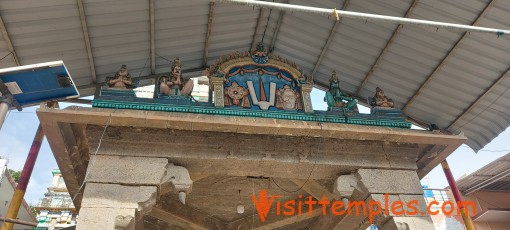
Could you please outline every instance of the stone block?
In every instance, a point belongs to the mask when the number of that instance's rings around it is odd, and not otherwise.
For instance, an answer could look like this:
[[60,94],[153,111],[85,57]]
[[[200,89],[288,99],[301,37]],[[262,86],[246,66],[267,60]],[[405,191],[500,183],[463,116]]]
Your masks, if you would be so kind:
[[79,219],[77,222],[76,230],[81,230],[100,229],[104,230],[130,229],[134,229],[135,213],[135,209],[107,208],[91,208],[81,207],[79,214]]
[[387,193],[392,194],[415,194],[419,195],[423,194],[423,190],[421,186],[420,181],[416,172],[417,171],[405,170],[389,170],[367,169],[359,169],[356,174],[357,177],[360,181],[359,185],[364,191],[372,194],[377,193],[383,194]]
[[384,225],[380,226],[380,230],[432,230],[436,229],[430,217],[393,217],[393,218],[386,222]]
[[340,175],[336,180],[334,185],[334,189],[333,193],[341,197],[350,197],[353,193],[357,186],[358,180],[354,175]]
[[162,158],[134,157],[117,156],[97,155],[93,166],[87,179],[87,182],[112,183],[137,185],[141,184],[146,185],[159,185],[166,171],[166,167],[168,163],[168,159]]
[[127,186],[115,184],[109,184],[87,183],[85,189],[84,196],[81,204],[82,208],[109,208],[132,209],[137,209],[140,211],[143,209],[150,209],[156,202],[157,186]]

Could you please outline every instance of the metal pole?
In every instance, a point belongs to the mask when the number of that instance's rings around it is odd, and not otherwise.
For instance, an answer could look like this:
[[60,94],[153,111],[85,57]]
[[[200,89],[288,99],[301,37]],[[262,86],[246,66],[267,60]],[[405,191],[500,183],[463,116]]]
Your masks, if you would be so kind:
[[473,32],[488,33],[492,33],[500,36],[506,34],[510,34],[509,30],[498,29],[474,26],[424,20],[399,17],[381,15],[331,9],[281,3],[273,2],[246,0],[215,0],[218,2],[222,2],[233,3],[243,5],[255,6],[292,12],[301,12],[321,15],[324,16],[332,16],[337,18],[337,20],[341,17],[361,20],[366,21],[374,21],[391,23],[405,25],[415,25],[426,26],[436,28],[440,28],[448,30],[455,30],[465,32],[469,31]]
[[37,223],[24,221],[22,220],[8,218],[4,217],[0,217],[0,221],[12,223],[17,224],[23,225],[36,227],[37,225]]
[[470,216],[466,213],[464,205],[462,203],[462,198],[459,190],[456,184],[456,182],[452,174],[448,164],[446,160],[444,160],[441,164],[446,177],[456,202],[456,203],[461,206],[459,208],[463,219],[466,226],[467,230],[475,230],[475,229],[474,225]]
[[[40,123],[38,128],[31,147],[21,175],[15,191],[12,197],[7,213],[5,217],[12,219],[16,219],[19,211],[20,206],[23,200],[26,190],[29,181],[37,158],[44,136]],[[2,226],[1,230],[13,230],[13,223],[4,222]]]
[[11,97],[5,97],[4,96],[3,101],[1,97],[0,100],[0,131],[1,129],[3,124],[6,118],[7,113],[9,109],[11,103],[9,102],[9,98]]
[[[36,161],[42,142],[44,138],[44,134],[41,125],[39,124],[31,147],[24,166],[15,191],[13,195],[8,209],[5,218],[16,219],[22,202]],[[2,225],[1,230],[13,230],[13,223],[4,222]],[[47,106],[53,107],[57,102],[49,102]]]

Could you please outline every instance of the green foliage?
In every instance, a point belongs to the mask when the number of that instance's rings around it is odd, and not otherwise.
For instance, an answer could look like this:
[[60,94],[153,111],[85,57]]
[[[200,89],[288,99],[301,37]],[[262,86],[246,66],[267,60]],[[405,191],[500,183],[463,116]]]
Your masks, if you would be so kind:
[[17,184],[19,180],[19,178],[21,175],[21,169],[20,171],[16,171],[11,169],[9,169],[9,172],[14,179],[14,180]]
[[36,216],[37,216],[38,213],[37,212],[34,206],[30,205],[30,209],[33,215]]

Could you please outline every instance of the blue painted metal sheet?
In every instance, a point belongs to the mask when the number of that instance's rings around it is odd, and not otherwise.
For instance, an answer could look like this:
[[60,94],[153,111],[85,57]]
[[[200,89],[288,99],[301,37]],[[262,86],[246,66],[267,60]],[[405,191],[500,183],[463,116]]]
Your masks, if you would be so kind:
[[56,62],[51,62],[1,69],[0,72],[0,78],[9,88],[14,97],[21,106],[23,107],[37,104],[41,102],[79,97],[79,93],[67,69],[62,61],[54,61]]

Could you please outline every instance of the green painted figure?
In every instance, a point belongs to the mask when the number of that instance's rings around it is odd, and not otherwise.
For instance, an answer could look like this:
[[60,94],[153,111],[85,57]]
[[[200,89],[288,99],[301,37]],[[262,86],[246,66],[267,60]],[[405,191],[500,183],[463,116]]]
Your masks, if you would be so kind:
[[355,110],[357,107],[357,99],[354,99],[349,97],[340,91],[339,82],[339,81],[336,75],[336,71],[333,71],[330,80],[329,86],[329,90],[326,94],[324,100],[326,102],[327,102],[329,108],[346,108],[351,110]]

